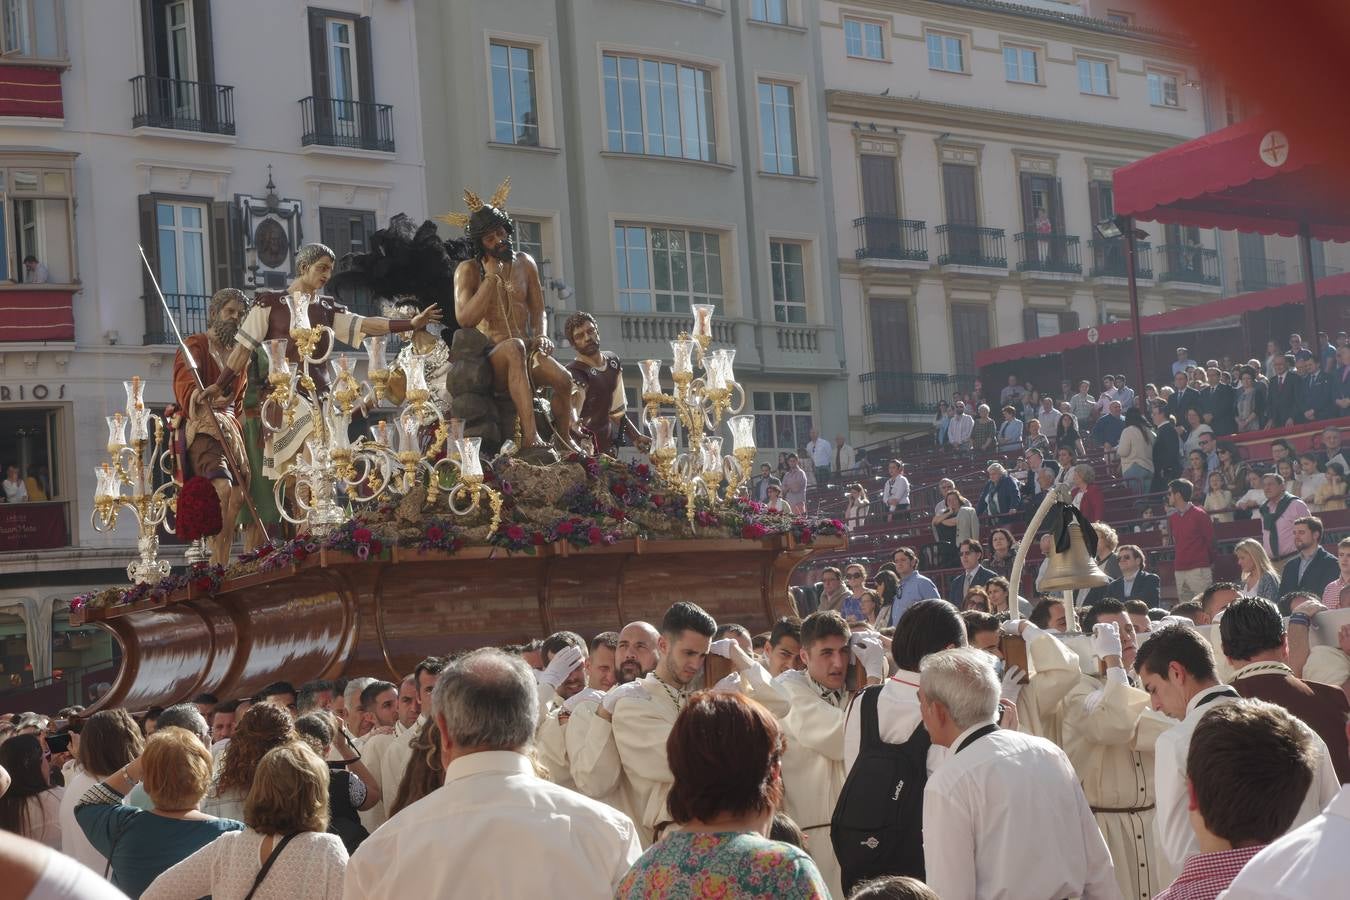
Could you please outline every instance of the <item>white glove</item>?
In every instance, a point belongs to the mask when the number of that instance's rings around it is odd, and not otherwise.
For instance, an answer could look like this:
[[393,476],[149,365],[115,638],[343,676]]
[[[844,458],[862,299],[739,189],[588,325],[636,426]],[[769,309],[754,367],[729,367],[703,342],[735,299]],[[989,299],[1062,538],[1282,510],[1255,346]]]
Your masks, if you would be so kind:
[[1024,622],[1027,627],[1031,627],[1029,621],[1024,618],[1016,620],[1009,619],[1002,622],[1000,626],[1000,630],[1002,634],[1010,636],[1020,636]]
[[709,654],[729,659],[731,658],[732,648],[737,642],[731,638],[724,638],[712,642],[709,650]]
[[880,639],[867,634],[856,634],[850,639],[850,651],[853,660],[862,664],[869,679],[875,678],[879,680],[884,678],[885,662],[885,649]]
[[1117,624],[1111,622],[1095,624],[1092,640],[1095,655],[1101,660],[1111,656],[1121,657],[1123,652],[1122,643]]
[[725,676],[713,685],[712,691],[720,693],[740,693],[740,680],[739,673],[734,672]]
[[619,685],[604,694],[600,704],[608,713],[613,714],[619,701],[623,699],[632,699],[651,700],[651,695],[639,681],[635,681]]
[[545,669],[536,674],[537,681],[541,684],[547,685],[556,691],[562,683],[583,661],[583,653],[580,648],[573,646],[567,646],[556,653],[550,660]]
[[599,703],[605,695],[605,692],[589,687],[578,692],[565,700],[562,705],[562,709],[570,715],[580,703],[587,702],[592,702]]
[[1194,628],[1195,624],[1192,619],[1182,616],[1167,615],[1154,624],[1153,629],[1155,631],[1173,625],[1185,625],[1183,626]]
[[1007,665],[1001,683],[1001,699],[1008,700],[1015,704],[1024,686],[1021,682],[1024,672],[1017,665]]

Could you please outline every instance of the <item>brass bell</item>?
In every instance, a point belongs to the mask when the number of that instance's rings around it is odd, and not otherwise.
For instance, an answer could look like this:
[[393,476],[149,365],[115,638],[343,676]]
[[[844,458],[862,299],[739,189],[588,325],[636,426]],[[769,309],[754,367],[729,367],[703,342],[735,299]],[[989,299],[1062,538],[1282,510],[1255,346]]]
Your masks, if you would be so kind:
[[1046,571],[1040,582],[1039,591],[1048,593],[1104,586],[1112,580],[1110,576],[1101,570],[1088,551],[1079,525],[1075,521],[1068,524],[1070,543],[1069,549],[1063,553],[1057,552],[1052,546]]

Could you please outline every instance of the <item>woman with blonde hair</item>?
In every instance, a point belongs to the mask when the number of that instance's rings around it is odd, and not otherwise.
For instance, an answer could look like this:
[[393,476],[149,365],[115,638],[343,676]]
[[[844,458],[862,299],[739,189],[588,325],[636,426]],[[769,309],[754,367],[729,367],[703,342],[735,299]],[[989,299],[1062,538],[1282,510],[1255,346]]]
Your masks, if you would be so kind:
[[142,896],[154,900],[210,896],[218,900],[341,900],[348,854],[339,836],[328,833],[329,768],[323,759],[307,744],[298,740],[270,749],[256,765],[253,780],[244,803],[245,830],[225,834],[159,875]]
[[[108,860],[111,883],[132,898],[139,898],[159,874],[226,833],[244,828],[242,822],[208,815],[197,809],[211,781],[212,756],[196,735],[180,727],[168,726],[149,736],[142,755],[85,792],[75,807],[75,818],[95,849]],[[124,804],[124,797],[141,781],[153,806],[149,811]]]
[[1279,587],[1279,578],[1261,542],[1248,537],[1235,544],[1234,553],[1240,569],[1240,575],[1237,580],[1240,596],[1251,598],[1259,597],[1278,603],[1280,594]]
[[444,782],[444,766],[441,760],[441,744],[438,724],[432,719],[411,743],[413,754],[405,770],[389,812],[389,818],[393,818],[403,809],[440,788]]
[[1316,490],[1312,510],[1317,513],[1346,509],[1347,486],[1346,475],[1339,463],[1331,463],[1326,466],[1326,483]]

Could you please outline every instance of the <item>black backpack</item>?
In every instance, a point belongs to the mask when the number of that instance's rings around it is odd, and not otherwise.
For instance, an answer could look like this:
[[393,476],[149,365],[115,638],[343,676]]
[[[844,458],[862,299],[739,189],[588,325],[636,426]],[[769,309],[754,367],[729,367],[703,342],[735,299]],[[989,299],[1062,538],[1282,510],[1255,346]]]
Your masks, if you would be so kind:
[[922,835],[922,801],[927,778],[927,756],[932,739],[921,724],[904,744],[890,744],[880,740],[877,703],[882,686],[871,686],[862,691],[859,704],[861,736],[860,749],[839,796],[831,821],[831,841],[842,872],[842,883],[846,894],[864,880],[887,875],[904,875],[923,880],[925,874]]

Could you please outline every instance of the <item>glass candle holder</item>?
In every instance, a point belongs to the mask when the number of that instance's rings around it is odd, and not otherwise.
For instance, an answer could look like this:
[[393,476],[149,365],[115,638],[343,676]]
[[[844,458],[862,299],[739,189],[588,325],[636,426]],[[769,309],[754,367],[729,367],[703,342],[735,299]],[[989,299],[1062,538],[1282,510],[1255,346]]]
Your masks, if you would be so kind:
[[372,437],[375,442],[381,446],[386,447],[392,447],[393,435],[392,430],[387,421],[379,420],[372,428]]
[[662,363],[657,359],[646,359],[638,363],[642,378],[642,396],[661,395],[662,391],[660,376]]
[[129,413],[130,427],[130,442],[135,443],[148,441],[149,435],[150,411],[143,406]]
[[672,416],[656,416],[648,420],[648,427],[653,444],[652,448],[653,452],[664,451],[674,451],[676,447],[676,419]]
[[366,337],[362,344],[368,355],[368,369],[372,372],[388,369],[386,354],[386,335]]
[[399,437],[399,453],[420,453],[420,434],[421,426],[420,419],[416,414],[406,413],[398,419]]
[[718,357],[724,381],[723,387],[730,388],[735,382],[734,367],[734,363],[736,352],[735,348],[721,348],[714,354]]
[[332,357],[331,364],[332,382],[336,384],[349,379],[358,380],[356,374],[356,357],[341,355]]
[[292,372],[291,364],[287,357],[287,351],[290,340],[283,338],[265,340],[263,344],[267,356],[269,369],[269,379],[278,379],[289,378]]
[[727,388],[727,380],[725,375],[724,358],[719,350],[704,356],[705,387],[708,392],[723,390]]
[[481,436],[457,439],[456,446],[459,453],[461,478],[468,480],[482,481],[483,471],[480,459]]
[[306,330],[312,327],[309,311],[313,295],[301,292],[285,295],[284,302],[290,314],[290,331]]
[[671,367],[672,374],[676,376],[685,376],[692,377],[693,371],[693,358],[698,346],[697,342],[691,339],[670,341],[673,357]]
[[128,421],[126,416],[120,411],[106,418],[108,430],[108,438],[107,451],[111,454],[116,453],[126,446],[127,441],[126,432]]
[[95,497],[95,503],[106,502],[118,499],[120,495],[120,481],[114,469],[107,462],[95,467],[96,486]]
[[702,338],[706,340],[712,340],[712,323],[715,307],[710,304],[693,304],[691,308],[694,316],[692,335],[695,339]]
[[720,477],[722,469],[722,437],[705,437],[700,448],[701,468],[705,474],[715,474]]
[[756,446],[754,434],[755,418],[752,414],[731,416],[727,421],[727,425],[733,439],[733,450],[754,450]]
[[430,394],[425,374],[425,358],[409,353],[409,357],[404,364],[406,379],[406,392],[410,397],[414,396],[414,392],[419,392],[416,396],[424,398]]
[[448,419],[448,435],[447,439],[451,447],[456,447],[459,441],[464,438],[465,421],[461,418],[452,418]]
[[330,447],[335,450],[345,450],[350,448],[351,444],[349,437],[350,414],[343,412],[338,404],[329,404],[327,413]]
[[143,394],[144,390],[144,383],[139,376],[134,376],[128,381],[123,382],[126,395],[126,411],[129,416],[136,410],[144,408]]

